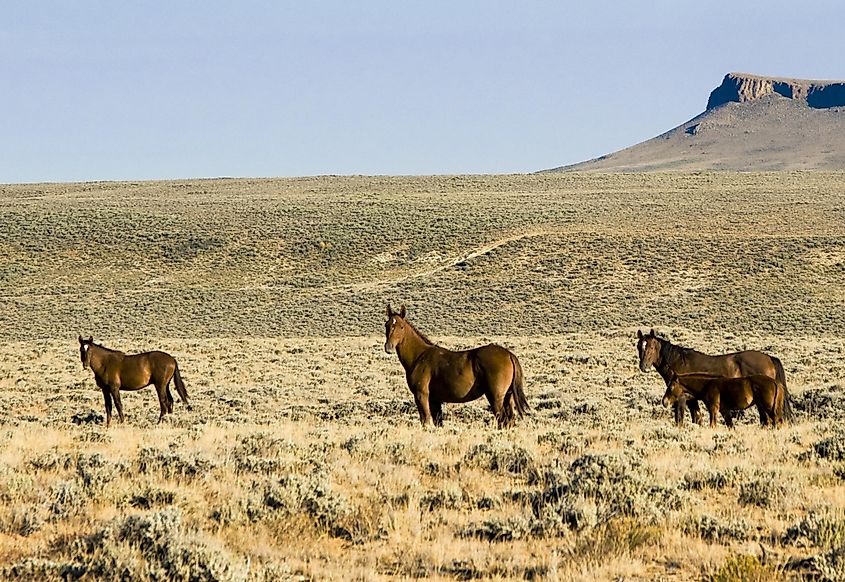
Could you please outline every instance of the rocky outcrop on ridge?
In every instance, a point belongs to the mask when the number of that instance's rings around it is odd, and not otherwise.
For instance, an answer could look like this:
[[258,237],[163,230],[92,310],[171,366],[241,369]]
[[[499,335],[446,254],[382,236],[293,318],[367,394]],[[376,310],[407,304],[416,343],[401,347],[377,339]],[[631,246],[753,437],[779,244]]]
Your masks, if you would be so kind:
[[804,102],[809,106],[815,108],[845,107],[845,81],[823,81],[768,77],[739,73],[729,73],[724,78],[721,85],[711,92],[707,106],[709,110],[730,102],[737,102],[742,103],[752,101],[773,94]]

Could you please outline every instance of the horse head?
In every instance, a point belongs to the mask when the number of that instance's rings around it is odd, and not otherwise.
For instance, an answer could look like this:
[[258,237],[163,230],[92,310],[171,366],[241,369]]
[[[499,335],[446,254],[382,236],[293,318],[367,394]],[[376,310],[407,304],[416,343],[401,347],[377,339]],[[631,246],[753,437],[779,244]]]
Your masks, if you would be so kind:
[[84,339],[79,334],[78,339],[80,346],[80,356],[83,367],[83,369],[88,369],[90,366],[90,362],[91,358],[90,349],[91,345],[93,345],[93,336],[90,335],[88,339]]
[[667,384],[667,388],[662,400],[663,407],[669,407],[674,405],[680,398],[684,397],[686,392],[684,388],[678,380],[677,376],[673,375],[672,379]]
[[403,304],[398,312],[394,312],[389,304],[386,311],[387,319],[385,326],[386,332],[386,339],[384,347],[386,353],[393,353],[398,345],[404,337],[405,332],[409,324],[405,321],[406,309]]
[[656,335],[653,328],[650,333],[645,335],[639,330],[637,332],[638,341],[637,346],[639,357],[639,366],[642,372],[647,372],[652,365],[656,365],[660,359],[661,341]]

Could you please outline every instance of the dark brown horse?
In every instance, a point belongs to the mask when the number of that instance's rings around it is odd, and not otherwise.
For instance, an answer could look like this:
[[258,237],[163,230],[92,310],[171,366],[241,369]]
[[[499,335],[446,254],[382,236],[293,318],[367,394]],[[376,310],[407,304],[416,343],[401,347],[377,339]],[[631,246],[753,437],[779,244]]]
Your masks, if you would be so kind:
[[160,423],[166,413],[172,413],[174,401],[169,389],[169,384],[172,378],[181,399],[190,410],[187,393],[176,360],[168,354],[160,351],[152,351],[130,356],[94,343],[92,336],[85,340],[79,335],[80,355],[84,370],[89,368],[94,372],[95,382],[103,393],[107,417],[106,426],[110,425],[112,414],[112,400],[116,408],[120,422],[124,422],[124,418],[120,394],[121,390],[135,391],[153,384],[156,388],[160,406]]
[[784,421],[783,417],[785,396],[784,387],[776,380],[764,375],[758,375],[735,378],[698,374],[689,375],[673,375],[663,398],[663,405],[667,407],[688,396],[693,397],[705,403],[709,412],[711,428],[716,428],[717,413],[721,413],[728,428],[733,428],[732,410],[745,410],[753,404],[757,407],[762,425],[780,428]]
[[512,425],[515,419],[515,410],[521,417],[529,407],[523,391],[523,375],[521,366],[516,356],[505,348],[494,344],[463,351],[451,351],[436,345],[414,328],[406,318],[406,310],[403,305],[398,313],[387,306],[386,339],[384,348],[387,353],[396,352],[405,371],[408,385],[413,394],[422,425],[442,425],[442,403],[466,403],[484,395],[488,400],[500,428]]
[[[793,417],[790,395],[787,386],[783,367],[779,359],[759,351],[749,350],[721,355],[713,356],[673,344],[669,340],[657,336],[652,328],[649,334],[644,335],[641,331],[637,332],[638,339],[639,367],[645,373],[652,365],[663,378],[668,387],[672,375],[703,374],[732,378],[759,375],[767,376],[779,382],[784,388],[784,418],[792,423]],[[687,403],[693,417],[693,422],[698,422],[699,414],[697,401],[691,398]],[[683,420],[683,403],[679,401],[675,408],[676,423]]]

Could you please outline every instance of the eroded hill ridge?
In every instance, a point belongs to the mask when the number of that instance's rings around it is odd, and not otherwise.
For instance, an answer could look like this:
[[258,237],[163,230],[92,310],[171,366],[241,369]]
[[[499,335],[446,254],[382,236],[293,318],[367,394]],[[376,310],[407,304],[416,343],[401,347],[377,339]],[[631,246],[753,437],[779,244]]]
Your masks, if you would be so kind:
[[838,171],[845,170],[845,81],[824,81],[769,77],[740,73],[729,73],[710,94],[705,111],[680,125],[643,142],[587,161],[555,168],[550,171],[620,172],[707,171],[802,171],[809,170]]
[[791,99],[804,102],[811,107],[820,109],[845,106],[845,81],[809,80],[759,76],[750,74],[732,72],[725,76],[720,86],[713,90],[708,99],[707,110],[732,102],[742,103],[756,100],[771,94],[776,94]]

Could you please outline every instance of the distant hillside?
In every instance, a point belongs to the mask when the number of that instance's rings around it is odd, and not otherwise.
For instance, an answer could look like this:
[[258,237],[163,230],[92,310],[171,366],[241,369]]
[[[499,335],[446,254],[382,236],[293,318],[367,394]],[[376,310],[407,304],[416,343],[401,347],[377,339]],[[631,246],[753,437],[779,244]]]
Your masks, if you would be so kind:
[[721,85],[711,92],[705,112],[681,125],[647,141],[592,160],[552,169],[548,171],[604,171],[617,172],[723,170],[748,171],[777,170],[845,170],[845,82],[773,78],[736,73],[726,75]]

